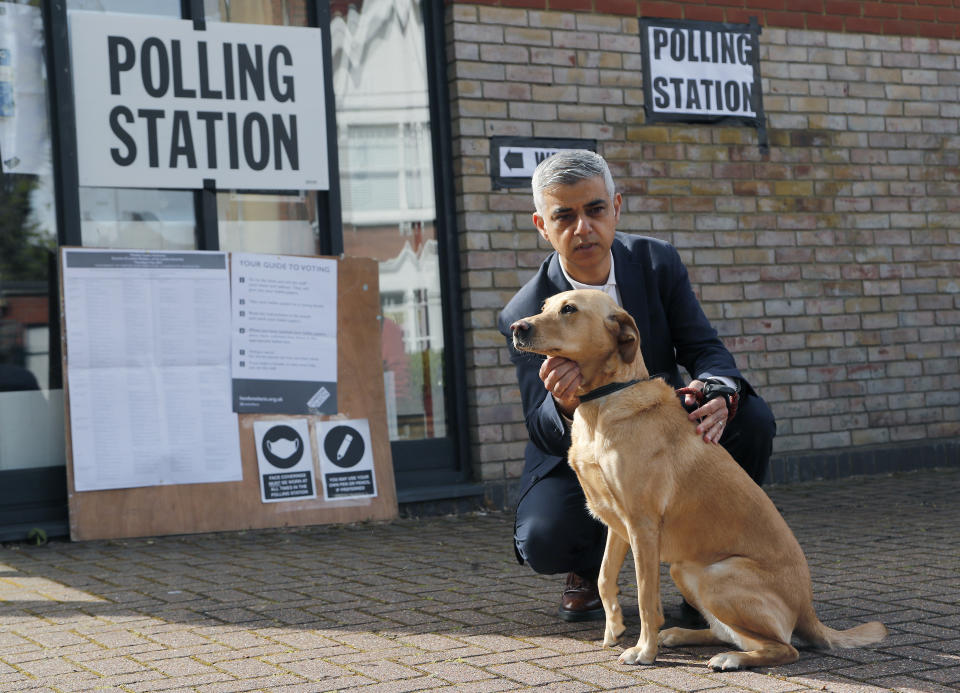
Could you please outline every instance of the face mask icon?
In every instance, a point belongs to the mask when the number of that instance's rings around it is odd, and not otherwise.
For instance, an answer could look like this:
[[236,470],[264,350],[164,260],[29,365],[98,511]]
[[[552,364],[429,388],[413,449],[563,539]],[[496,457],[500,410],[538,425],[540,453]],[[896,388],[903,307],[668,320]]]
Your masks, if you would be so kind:
[[276,440],[270,441],[266,441],[266,447],[270,453],[280,459],[286,459],[290,457],[298,451],[300,447],[300,439],[295,439],[279,438]]

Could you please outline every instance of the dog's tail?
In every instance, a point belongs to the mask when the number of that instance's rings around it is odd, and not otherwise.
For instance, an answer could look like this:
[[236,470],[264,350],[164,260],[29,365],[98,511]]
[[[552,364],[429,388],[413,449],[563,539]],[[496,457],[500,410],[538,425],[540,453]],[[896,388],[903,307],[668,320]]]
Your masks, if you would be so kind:
[[864,646],[881,641],[888,633],[886,627],[878,621],[868,622],[840,632],[821,623],[811,607],[808,613],[802,616],[796,628],[796,634],[815,647],[825,649],[847,648]]

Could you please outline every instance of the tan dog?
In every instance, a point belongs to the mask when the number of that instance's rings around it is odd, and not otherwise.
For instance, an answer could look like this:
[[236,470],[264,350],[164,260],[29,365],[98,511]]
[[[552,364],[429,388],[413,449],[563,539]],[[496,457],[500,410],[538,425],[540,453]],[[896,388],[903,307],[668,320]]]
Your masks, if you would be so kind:
[[[641,629],[638,642],[618,657],[623,664],[653,664],[660,646],[731,644],[743,651],[718,654],[707,665],[718,670],[787,664],[800,657],[790,643],[793,632],[816,647],[854,647],[880,641],[888,631],[879,621],[838,632],[820,623],[813,608],[809,569],[797,540],[771,501],[720,445],[705,443],[696,432],[672,387],[660,379],[650,379],[639,350],[639,335],[634,320],[601,290],[563,292],[548,299],[541,314],[513,323],[513,342],[517,349],[571,359],[578,364],[582,376],[581,395],[607,384],[640,379],[636,384],[579,405],[574,416],[569,460],[583,488],[590,512],[609,527],[598,585],[606,617],[604,646],[613,645],[625,629],[617,598],[617,577],[629,548],[635,559]],[[686,600],[703,614],[710,627],[699,631],[672,627],[658,634],[663,621],[659,590],[660,561],[671,563],[671,576]]]

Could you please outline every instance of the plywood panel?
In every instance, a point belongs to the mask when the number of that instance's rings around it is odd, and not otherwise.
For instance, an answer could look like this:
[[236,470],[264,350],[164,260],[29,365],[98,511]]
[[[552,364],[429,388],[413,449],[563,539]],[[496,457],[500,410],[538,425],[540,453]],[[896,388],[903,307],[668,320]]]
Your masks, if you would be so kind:
[[[378,269],[376,261],[360,258],[340,258],[338,265],[338,417],[294,415],[240,415],[238,424],[243,474],[241,482],[175,485],[79,492],[74,487],[66,362],[63,371],[65,375],[67,472],[71,538],[77,540],[145,536],[347,522],[395,518],[398,510],[386,418],[380,339]],[[257,420],[277,420],[303,417],[316,422],[331,418],[367,419],[369,423],[378,497],[324,501],[321,488],[316,499],[270,503],[261,503],[253,424]],[[320,450],[317,439],[312,440],[315,454]]]

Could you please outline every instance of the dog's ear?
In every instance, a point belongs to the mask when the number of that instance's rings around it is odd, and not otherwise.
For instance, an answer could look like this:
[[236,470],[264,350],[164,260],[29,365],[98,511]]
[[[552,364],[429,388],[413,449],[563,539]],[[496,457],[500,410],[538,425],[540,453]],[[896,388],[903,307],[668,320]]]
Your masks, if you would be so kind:
[[619,310],[611,316],[615,319],[619,327],[617,338],[620,357],[624,363],[632,363],[636,357],[637,351],[639,347],[639,333],[634,320],[625,310]]

